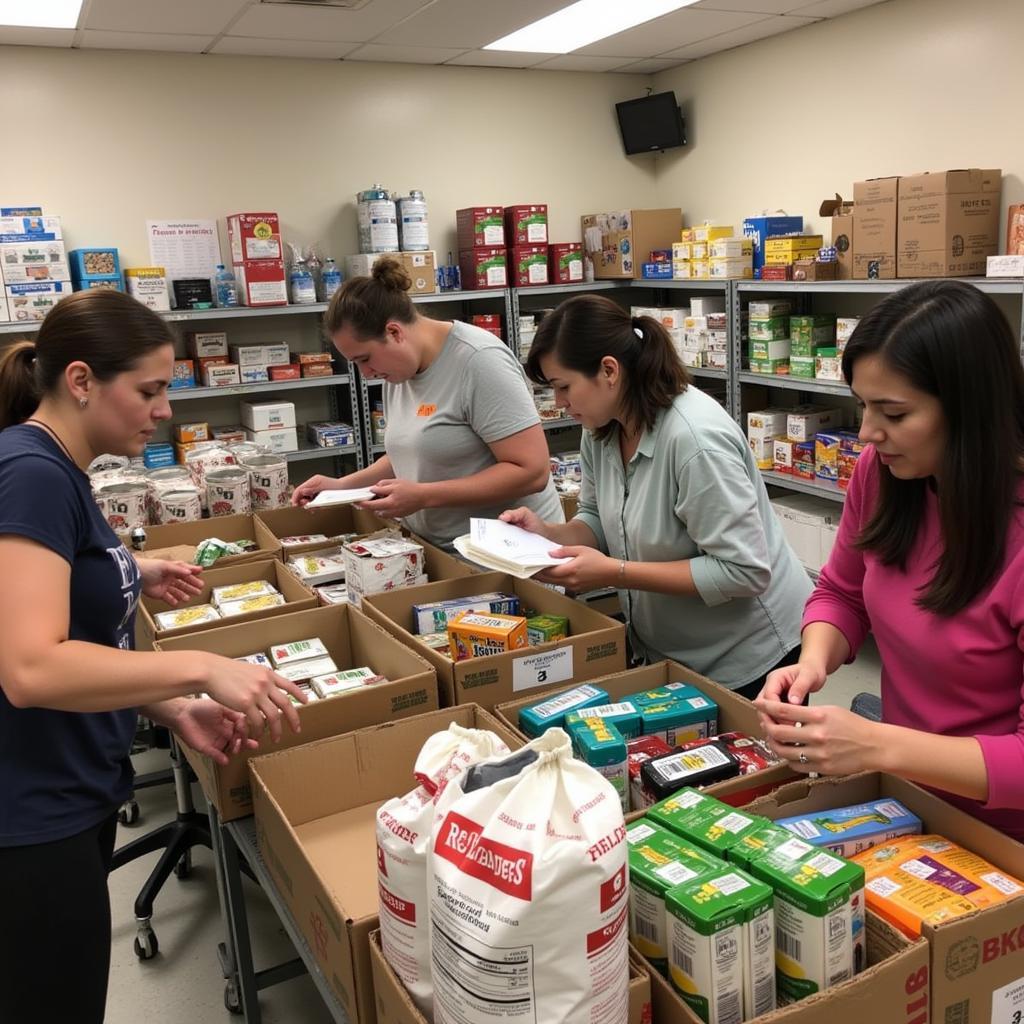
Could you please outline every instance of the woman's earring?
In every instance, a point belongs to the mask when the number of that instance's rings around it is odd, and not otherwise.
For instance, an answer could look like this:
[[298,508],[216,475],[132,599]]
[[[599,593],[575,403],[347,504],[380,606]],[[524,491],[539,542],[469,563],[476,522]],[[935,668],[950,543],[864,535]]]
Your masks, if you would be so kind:
[[80,408],[85,409],[88,404],[88,398],[82,397],[79,401]]

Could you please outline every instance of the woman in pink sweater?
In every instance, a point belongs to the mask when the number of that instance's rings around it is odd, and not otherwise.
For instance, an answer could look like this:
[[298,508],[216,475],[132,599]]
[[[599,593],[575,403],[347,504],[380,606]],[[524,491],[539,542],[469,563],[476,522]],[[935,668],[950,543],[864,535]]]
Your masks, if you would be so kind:
[[[990,298],[964,282],[940,281],[912,285],[888,297],[861,320],[843,355],[843,373],[864,413],[859,437],[868,444],[853,475],[834,550],[804,611],[800,662],[770,674],[756,705],[771,745],[798,771],[837,775],[866,770],[885,771],[940,791],[954,804],[1016,838],[1024,840],[1024,372],[1018,346],[1001,311]],[[853,658],[870,628],[881,654],[883,723],[871,722],[835,705],[800,706],[807,695],[822,689],[829,674]]]

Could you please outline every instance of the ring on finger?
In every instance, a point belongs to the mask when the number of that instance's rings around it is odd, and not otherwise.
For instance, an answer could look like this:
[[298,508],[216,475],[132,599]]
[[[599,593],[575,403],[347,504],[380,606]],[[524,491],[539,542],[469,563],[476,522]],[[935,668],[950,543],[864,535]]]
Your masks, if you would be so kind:
[[798,760],[800,764],[805,765],[807,764],[809,759],[805,753],[801,752],[798,756]]

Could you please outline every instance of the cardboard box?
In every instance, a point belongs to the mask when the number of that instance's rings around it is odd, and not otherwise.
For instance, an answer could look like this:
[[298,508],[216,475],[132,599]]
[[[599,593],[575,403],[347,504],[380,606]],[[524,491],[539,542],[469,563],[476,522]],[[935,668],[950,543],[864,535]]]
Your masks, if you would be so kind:
[[[241,384],[240,368],[236,365],[220,362],[204,363],[202,379],[204,387],[223,387]],[[223,357],[212,357],[218,360]]]
[[174,428],[174,437],[177,442],[184,443],[206,441],[210,439],[210,431],[209,424],[205,422],[188,422],[186,423],[175,423]]
[[[301,929],[352,1024],[376,1024],[369,936],[378,926],[377,852],[374,818],[380,803],[414,789],[413,764],[425,740],[452,724],[493,730],[514,750],[522,741],[491,715],[474,704],[410,717],[282,750],[255,759],[251,766],[253,800],[260,851],[291,913]],[[311,779],[344,780],[344,785],[309,785]],[[340,697],[334,701],[342,706],[352,697]],[[304,722],[316,707],[304,710]],[[309,616],[335,611],[326,608]]]
[[241,264],[248,261],[283,260],[284,256],[280,231],[280,222],[277,213],[242,213],[226,216],[232,264]]
[[9,320],[16,322],[42,321],[46,315],[59,301],[72,293],[72,284],[67,281],[42,281],[38,282],[8,285],[5,291]]
[[[923,931],[930,957],[930,1018],[936,1022],[1012,1021],[1014,1009],[1020,1009],[1020,980],[1024,974],[1024,893],[1006,903]],[[984,857],[997,868],[1017,878],[1024,877],[1024,846],[913,784],[883,773],[864,773],[851,777],[796,781],[750,805],[749,811],[774,819],[860,803],[885,797],[894,798],[923,820],[924,832],[939,834]],[[893,1019],[883,1013],[875,1017],[878,1021]]]
[[39,212],[35,212],[40,208],[1,208],[0,213],[0,236],[9,236],[11,241],[20,240],[30,241],[34,240],[47,241],[60,240],[62,236],[61,221],[59,217],[51,216],[44,216]]
[[477,247],[472,249],[461,250],[459,254],[459,263],[462,285],[464,290],[474,290],[492,288],[505,288],[508,284],[507,254],[505,248],[491,247]]
[[652,250],[669,249],[680,237],[683,217],[681,209],[674,208],[643,210],[622,210],[582,216],[581,226],[585,256],[593,263],[595,279],[642,278],[642,265]]
[[125,268],[124,273],[127,293],[149,308],[159,311],[170,311],[170,301],[164,267],[138,267],[136,268]]
[[226,363],[228,354],[228,347],[227,334],[223,332],[186,332],[185,336],[188,354],[196,360],[214,357],[223,357]]
[[[429,1024],[410,997],[401,980],[385,959],[381,948],[379,931],[375,930],[370,934],[369,943],[374,992],[376,997],[376,1024]],[[620,1024],[651,1024],[651,994],[649,969],[642,957],[631,948],[629,966],[629,992],[628,1017]]]
[[545,247],[548,243],[548,208],[546,204],[520,204],[505,207],[504,215],[505,225],[505,243],[508,247],[541,245]]
[[219,568],[215,566],[203,572],[201,579],[203,588],[197,595],[175,608],[209,603],[213,588],[237,583],[264,580],[276,588],[285,598],[285,605],[217,621],[171,629],[161,630],[155,620],[155,615],[172,609],[171,605],[159,600],[143,596],[139,604],[136,622],[136,637],[140,647],[151,647],[154,642],[173,637],[284,614],[316,607],[317,599],[311,588],[305,586],[277,559],[269,559]]
[[1001,170],[974,168],[900,177],[898,193],[898,237],[897,276],[919,278],[985,275],[987,257],[997,254],[999,249]]
[[814,259],[796,259],[792,265],[792,279],[800,281],[833,281],[839,279],[840,264],[836,261],[828,262],[820,262]]
[[896,278],[897,226],[897,199],[900,178],[888,176],[854,183],[853,236],[853,279],[892,279]]
[[503,248],[507,245],[504,224],[504,208],[500,206],[479,206],[456,210],[457,245],[459,250],[469,250],[475,248]]
[[511,287],[524,287],[549,284],[548,249],[546,245],[520,245],[509,249],[509,282]]
[[180,522],[147,527],[147,538],[146,557],[162,557],[154,552],[173,547],[181,549],[186,546],[191,549],[191,554],[177,554],[172,557],[191,561],[197,546],[204,540],[215,537],[225,541],[251,540],[257,544],[256,550],[238,555],[227,555],[217,560],[214,567],[219,569],[227,566],[280,557],[280,545],[274,537],[266,535],[257,536],[253,515],[237,514],[193,522]]
[[[655,689],[671,682],[684,682],[697,688],[719,706],[718,732],[735,731],[758,737],[762,734],[756,710],[750,702],[707,678],[676,662],[665,660],[647,666],[587,679],[589,683],[606,691],[612,703],[623,699],[626,695]],[[708,787],[706,791],[717,798],[734,806],[742,806],[757,797],[770,792],[795,777],[786,764],[780,764],[756,773],[727,780]],[[525,740],[526,736],[519,729],[519,710],[537,701],[538,695],[532,694],[498,704],[494,710],[496,716]]]
[[837,192],[834,199],[825,199],[819,207],[819,216],[831,218],[831,240],[830,245],[836,249],[838,265],[836,269],[835,279],[851,279],[853,272],[854,202],[844,200]]
[[[365,613],[429,660],[437,668],[444,706],[474,702],[489,708],[522,692],[538,693],[625,668],[625,627],[581,603],[530,580],[520,580],[503,573],[493,572],[365,597],[361,605]],[[412,632],[412,605],[491,592],[516,593],[525,608],[533,613],[568,616],[571,636],[564,642],[550,643],[522,651],[470,659],[457,664],[425,646]]]
[[287,287],[284,262],[280,260],[264,259],[233,263],[233,271],[239,287],[239,298],[242,305],[255,307],[288,305]]
[[7,285],[42,281],[71,281],[71,276],[63,241],[27,241],[21,242],[0,244],[0,274]]
[[249,428],[245,428],[246,439],[267,448],[271,452],[277,454],[283,454],[300,450],[299,446],[297,428],[293,426],[256,431]]
[[804,227],[803,216],[776,215],[746,218],[743,223],[742,235],[753,241],[753,266],[756,278],[765,262],[763,243],[768,237],[802,231]]
[[300,364],[302,378],[319,377],[327,377],[335,375],[335,369],[331,363],[319,362],[321,363],[308,363]]
[[[233,624],[157,641],[153,648],[159,651],[203,651],[234,658],[267,651],[271,645],[319,636],[339,670],[367,666],[388,680],[300,708],[302,731],[296,734],[286,727],[278,744],[263,743],[263,754],[269,748],[283,752],[325,737],[437,709],[436,674],[424,661],[347,604],[315,608],[244,623]],[[249,774],[251,755],[236,755],[227,766],[221,766],[183,745],[187,758],[197,773],[204,792],[226,822],[253,813],[253,798]],[[309,778],[302,783],[307,789],[346,791],[353,780],[336,776],[336,784],[311,785]]]
[[296,426],[295,407],[294,402],[241,402],[239,407],[242,425],[254,431],[271,430]]
[[1006,240],[1004,254],[1010,256],[1024,256],[1024,203],[1018,203],[1008,205]]
[[347,256],[345,260],[346,277],[370,276],[374,265],[382,258],[389,258],[397,260],[407,272],[411,281],[409,294],[427,294],[436,292],[436,257],[434,250],[410,252],[388,252],[372,254],[359,254]]

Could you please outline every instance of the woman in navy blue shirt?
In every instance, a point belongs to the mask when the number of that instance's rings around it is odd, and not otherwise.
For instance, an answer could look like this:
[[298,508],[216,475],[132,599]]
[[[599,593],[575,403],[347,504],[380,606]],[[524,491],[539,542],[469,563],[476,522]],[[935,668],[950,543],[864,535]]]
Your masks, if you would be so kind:
[[[297,732],[299,720],[288,696],[298,688],[268,669],[199,652],[147,653],[134,652],[134,619],[140,592],[176,604],[200,590],[199,568],[179,562],[134,558],[108,526],[93,499],[85,469],[99,453],[139,455],[161,421],[171,416],[167,393],[173,367],[173,337],[162,318],[126,295],[106,289],[74,293],[48,314],[35,341],[12,345],[0,360],[0,832],[0,1021],[22,1024],[56,1020],[95,1024],[103,1021],[110,953],[110,915],[107,885],[117,809],[131,791],[130,749],[138,712],[176,731],[189,745],[222,763],[267,728],[276,740],[284,722]],[[200,691],[213,699],[191,700],[185,696]]]

